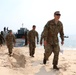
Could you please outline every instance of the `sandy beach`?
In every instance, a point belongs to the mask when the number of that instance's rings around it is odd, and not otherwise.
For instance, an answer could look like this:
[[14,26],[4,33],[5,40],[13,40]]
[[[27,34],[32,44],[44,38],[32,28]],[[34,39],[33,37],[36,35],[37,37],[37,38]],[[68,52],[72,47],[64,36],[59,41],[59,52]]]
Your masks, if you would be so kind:
[[76,75],[76,50],[64,50],[63,54],[61,53],[60,52],[59,58],[59,62],[58,67],[60,67],[60,70],[59,71],[55,70],[54,71],[52,67],[53,53],[49,58],[49,60],[48,60],[46,65],[43,64],[43,58],[44,52],[44,48],[38,47],[36,49],[35,53],[35,57],[30,57],[29,55],[29,51],[28,47],[16,47],[13,49],[13,53],[12,57],[9,57],[8,55],[8,51],[6,46],[4,46],[0,48],[0,75]]

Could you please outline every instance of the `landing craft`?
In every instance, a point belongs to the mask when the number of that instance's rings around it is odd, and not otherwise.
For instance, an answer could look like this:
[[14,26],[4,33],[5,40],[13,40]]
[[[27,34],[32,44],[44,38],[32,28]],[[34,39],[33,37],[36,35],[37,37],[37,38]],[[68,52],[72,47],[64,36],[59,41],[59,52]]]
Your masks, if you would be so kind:
[[[23,47],[25,45],[26,47],[27,43],[27,35],[29,31],[27,28],[22,28],[24,27],[20,28],[19,31],[18,29],[16,33],[12,33],[14,34],[16,38],[16,42],[15,47]],[[6,36],[9,32],[8,27],[6,30],[6,27],[4,27],[4,31],[1,31],[1,33],[5,39]]]
[[27,35],[29,31],[27,28],[23,28],[23,27],[19,29],[15,35],[16,39],[16,46],[15,44],[16,48],[18,46],[24,46],[25,45],[26,47],[27,43]]

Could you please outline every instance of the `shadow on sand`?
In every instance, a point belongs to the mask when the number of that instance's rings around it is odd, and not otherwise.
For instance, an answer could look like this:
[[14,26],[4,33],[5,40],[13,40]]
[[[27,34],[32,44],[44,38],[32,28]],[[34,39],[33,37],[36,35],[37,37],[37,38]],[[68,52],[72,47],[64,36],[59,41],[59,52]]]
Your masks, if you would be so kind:
[[60,71],[55,70],[51,69],[49,70],[51,71],[47,71],[43,65],[40,69],[40,71],[34,75],[60,75]]
[[20,67],[25,68],[25,62],[26,64],[25,56],[23,55],[12,54],[14,55],[12,57],[16,59],[16,63],[13,64],[13,67]]

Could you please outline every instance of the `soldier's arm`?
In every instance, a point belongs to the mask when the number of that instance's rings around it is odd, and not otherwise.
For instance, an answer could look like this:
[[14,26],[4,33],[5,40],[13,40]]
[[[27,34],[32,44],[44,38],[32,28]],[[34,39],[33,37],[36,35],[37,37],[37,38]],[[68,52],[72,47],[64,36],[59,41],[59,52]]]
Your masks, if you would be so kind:
[[45,26],[43,32],[44,30],[44,41],[47,41],[48,33],[48,22]]
[[44,30],[44,44],[46,47],[48,39],[48,38],[49,26],[49,22],[50,22],[49,20],[45,26],[43,32]]
[[60,37],[63,43],[64,39],[64,36],[63,25],[61,25],[60,33]]
[[37,31],[36,33],[37,39],[37,45],[39,41],[39,36]]
[[27,35],[27,40],[29,44],[30,34],[30,30]]
[[27,36],[27,40],[29,41],[30,31]]

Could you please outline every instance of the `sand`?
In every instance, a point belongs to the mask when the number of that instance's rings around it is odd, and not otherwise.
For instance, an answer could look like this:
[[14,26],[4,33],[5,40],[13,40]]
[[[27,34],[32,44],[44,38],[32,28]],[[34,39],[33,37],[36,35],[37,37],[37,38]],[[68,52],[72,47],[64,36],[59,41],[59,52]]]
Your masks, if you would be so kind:
[[46,65],[43,64],[43,58],[44,52],[44,48],[38,47],[36,48],[35,53],[35,57],[30,57],[29,55],[29,51],[28,47],[14,47],[13,52],[13,53],[12,57],[9,57],[8,54],[8,50],[6,46],[2,46],[0,49],[0,75],[76,75],[76,50],[64,50],[63,54],[61,53],[60,52],[59,58],[59,62],[58,67],[60,67],[60,70],[58,71],[53,69],[52,67],[53,53],[49,58],[49,60],[48,60]]

